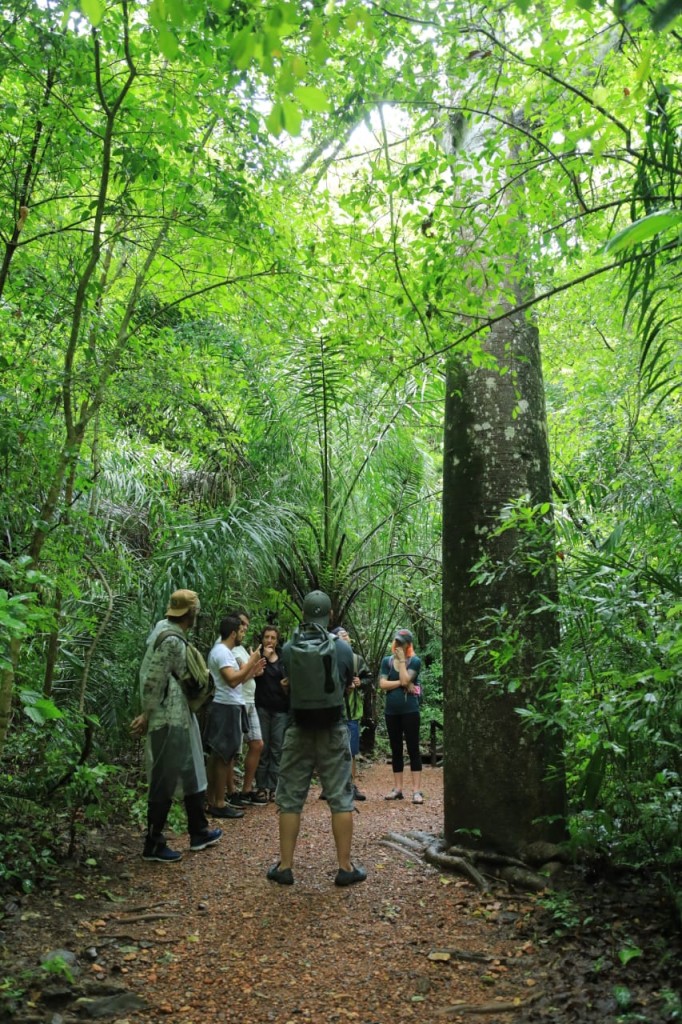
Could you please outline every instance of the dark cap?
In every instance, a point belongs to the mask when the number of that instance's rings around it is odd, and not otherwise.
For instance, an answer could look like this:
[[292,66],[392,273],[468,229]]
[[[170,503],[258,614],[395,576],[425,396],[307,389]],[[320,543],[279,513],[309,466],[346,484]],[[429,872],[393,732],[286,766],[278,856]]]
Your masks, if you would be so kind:
[[304,599],[302,611],[303,623],[315,623],[327,627],[331,610],[331,602],[329,597],[323,592],[318,590],[309,593]]
[[413,634],[409,630],[405,629],[398,629],[394,635],[394,639],[404,645],[413,645]]

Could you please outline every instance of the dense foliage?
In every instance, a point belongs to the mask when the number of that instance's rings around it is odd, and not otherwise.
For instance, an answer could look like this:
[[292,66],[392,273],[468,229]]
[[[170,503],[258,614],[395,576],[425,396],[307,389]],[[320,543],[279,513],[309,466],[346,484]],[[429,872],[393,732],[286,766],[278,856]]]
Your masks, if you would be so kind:
[[[132,755],[125,731],[136,701],[136,671],[145,634],[173,586],[192,585],[202,596],[200,638],[206,646],[226,605],[245,604],[258,624],[273,615],[288,629],[302,594],[315,585],[326,589],[375,672],[395,625],[411,625],[428,660],[426,718],[438,717],[442,659],[471,658],[493,693],[524,634],[501,608],[462,651],[440,651],[440,543],[444,370],[449,351],[473,366],[490,362],[480,343],[517,298],[514,285],[530,273],[536,291],[522,306],[539,328],[546,386],[558,549],[561,639],[543,699],[525,709],[529,730],[556,725],[564,732],[573,839],[596,856],[672,868],[680,851],[680,514],[682,493],[676,291],[680,162],[677,38],[653,34],[642,7],[614,22],[609,11],[564,5],[562,12],[459,12],[414,0],[398,12],[373,4],[82,2],[79,15],[68,5],[15,0],[0,10],[1,213],[0,353],[0,735],[5,746],[0,804],[15,821],[50,802],[72,847],[86,815],[96,821],[104,800],[131,781],[121,767]],[[499,528],[517,531],[520,558],[531,558],[543,516],[521,501],[510,505]],[[11,832],[1,859],[20,884],[25,840]],[[487,586],[511,565],[480,565],[474,585]]]

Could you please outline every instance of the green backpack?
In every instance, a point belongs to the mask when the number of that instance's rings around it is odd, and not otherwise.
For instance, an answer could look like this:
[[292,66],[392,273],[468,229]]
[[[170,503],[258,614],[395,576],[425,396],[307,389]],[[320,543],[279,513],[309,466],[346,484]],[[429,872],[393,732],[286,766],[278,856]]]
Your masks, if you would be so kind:
[[344,701],[344,689],[339,672],[336,645],[336,637],[319,624],[307,624],[295,632],[288,649],[290,702],[292,710],[319,710],[342,706]]
[[213,699],[215,692],[215,685],[211,674],[200,651],[177,629],[169,629],[161,632],[153,643],[155,652],[168,637],[175,636],[185,644],[186,650],[186,667],[185,674],[181,677],[173,674],[181,685],[189,707],[192,712],[196,712],[207,702]]

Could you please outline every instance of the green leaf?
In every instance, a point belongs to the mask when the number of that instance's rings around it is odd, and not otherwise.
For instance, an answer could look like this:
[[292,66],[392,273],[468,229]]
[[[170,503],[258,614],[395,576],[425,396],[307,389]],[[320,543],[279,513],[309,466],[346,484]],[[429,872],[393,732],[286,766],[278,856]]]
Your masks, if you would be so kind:
[[268,130],[273,136],[278,137],[281,133],[284,126],[284,116],[282,104],[279,102],[275,102],[270,113],[265,120]]
[[618,951],[618,957],[621,963],[625,966],[631,960],[642,956],[642,951],[639,947],[627,947]]
[[100,0],[81,0],[81,11],[90,22],[93,27],[96,27],[101,21],[103,14],[103,9],[99,1]]
[[172,31],[164,25],[160,25],[158,29],[158,34],[159,48],[161,52],[167,59],[172,60],[178,56],[179,50],[179,46],[176,38]]
[[230,47],[230,54],[236,66],[242,70],[246,68],[254,54],[256,42],[255,36],[250,25],[246,25],[233,37]]
[[284,126],[289,135],[296,136],[300,134],[302,119],[302,112],[298,106],[290,100],[284,99],[282,103]]
[[294,89],[294,94],[305,109],[315,112],[325,112],[331,109],[329,101],[323,90],[313,86],[301,86]]
[[615,253],[647,240],[659,233],[682,224],[682,211],[676,210],[663,210],[651,214],[635,222],[624,229],[607,242],[604,251],[608,253]]

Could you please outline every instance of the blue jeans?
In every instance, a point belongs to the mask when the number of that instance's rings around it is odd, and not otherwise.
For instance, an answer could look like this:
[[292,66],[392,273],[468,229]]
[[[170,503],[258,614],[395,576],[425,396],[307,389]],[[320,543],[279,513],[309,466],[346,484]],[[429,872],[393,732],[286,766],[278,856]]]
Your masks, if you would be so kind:
[[289,719],[289,712],[271,712],[261,707],[257,707],[263,742],[263,746],[256,774],[256,784],[259,789],[275,791],[277,784],[283,742]]
[[360,750],[359,744],[360,734],[360,724],[358,720],[346,720],[346,724],[348,732],[351,754],[354,758],[359,754]]

